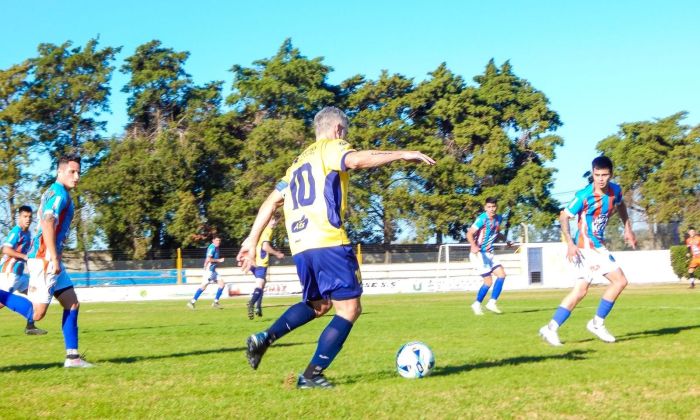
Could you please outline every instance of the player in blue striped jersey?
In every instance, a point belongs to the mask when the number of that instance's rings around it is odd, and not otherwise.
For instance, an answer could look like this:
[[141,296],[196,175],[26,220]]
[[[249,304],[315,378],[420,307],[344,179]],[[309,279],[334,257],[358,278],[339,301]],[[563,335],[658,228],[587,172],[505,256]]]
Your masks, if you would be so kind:
[[[467,238],[471,246],[470,260],[478,274],[482,276],[483,282],[471,307],[475,315],[483,315],[481,305],[490,287],[494,286],[490,299],[484,307],[495,313],[501,313],[496,303],[501,293],[506,275],[504,268],[493,252],[494,248],[493,244],[498,239],[503,237],[499,230],[503,222],[503,216],[497,214],[497,198],[489,197],[485,199],[484,212],[479,215],[467,232]],[[497,277],[494,285],[492,273]]]
[[33,216],[32,208],[28,206],[21,206],[18,210],[18,223],[9,233],[2,245],[2,258],[0,258],[0,308],[7,306],[27,319],[25,333],[29,335],[42,335],[48,332],[35,326],[33,318],[33,307],[12,295],[15,291],[26,295],[29,284],[29,275],[25,268],[31,241],[31,235],[29,231]]

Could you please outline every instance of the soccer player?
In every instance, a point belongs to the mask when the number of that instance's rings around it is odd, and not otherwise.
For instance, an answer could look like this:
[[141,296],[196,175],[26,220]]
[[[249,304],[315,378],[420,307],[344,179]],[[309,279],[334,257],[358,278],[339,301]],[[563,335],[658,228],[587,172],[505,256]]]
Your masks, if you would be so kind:
[[12,296],[13,291],[27,295],[29,276],[24,271],[28,253],[31,243],[31,235],[29,231],[33,216],[33,209],[28,206],[21,206],[18,210],[18,222],[9,233],[2,246],[2,257],[0,261],[0,308],[5,306],[25,317],[27,321],[25,333],[29,335],[43,335],[48,332],[36,327],[33,318],[33,307],[25,302]]
[[335,308],[335,315],[319,337],[316,351],[305,371],[297,378],[297,388],[329,388],[333,386],[325,377],[323,373],[340,351],[361,311],[362,286],[359,265],[343,226],[347,200],[348,170],[378,167],[399,160],[435,164],[434,160],[418,151],[355,151],[345,140],[348,133],[348,119],[342,111],[333,107],[325,107],[314,118],[316,141],[300,154],[261,206],[249,235],[243,243],[237,259],[245,273],[255,262],[256,246],[263,230],[278,207],[283,205],[286,225],[291,251],[303,289],[302,301],[290,307],[266,330],[248,337],[246,354],[251,368],[256,369],[268,347],[288,333]]
[[[577,192],[571,202],[561,211],[559,219],[563,236],[567,246],[567,258],[578,271],[577,280],[573,289],[563,300],[549,323],[541,328],[539,332],[542,338],[552,346],[561,346],[557,331],[580,301],[586,296],[591,281],[596,273],[604,276],[611,283],[604,292],[595,315],[587,324],[587,329],[601,340],[611,343],[615,341],[615,337],[605,328],[604,321],[612,309],[616,300],[628,283],[625,275],[605,246],[604,231],[610,217],[616,209],[624,225],[624,238],[632,248],[636,248],[636,238],[633,232],[625,204],[622,199],[622,192],[620,186],[610,182],[613,172],[613,163],[608,157],[600,156],[592,160],[592,183]],[[569,219],[577,217],[578,229],[574,237],[570,236]]]
[[81,358],[78,351],[78,314],[80,305],[71,280],[61,260],[64,244],[68,237],[71,223],[74,215],[74,205],[69,193],[78,183],[80,176],[81,159],[78,155],[68,154],[59,158],[56,181],[43,194],[38,212],[39,226],[29,251],[27,264],[30,274],[28,298],[33,303],[34,320],[43,320],[53,296],[57,299],[63,308],[62,324],[66,353],[64,368],[88,368],[94,366]]
[[248,319],[254,319],[254,309],[257,316],[262,318],[262,301],[264,288],[266,283],[267,269],[269,265],[269,255],[271,254],[280,259],[284,257],[283,253],[273,248],[270,243],[273,230],[277,223],[277,219],[273,216],[267,226],[263,231],[257,244],[256,251],[256,261],[252,271],[256,280],[256,287],[247,306]]
[[212,242],[208,247],[206,253],[203,270],[204,270],[203,281],[193,297],[187,304],[188,308],[195,309],[195,303],[207,287],[209,283],[217,283],[218,287],[212,307],[218,309],[223,309],[223,307],[218,303],[221,296],[225,285],[223,279],[219,278],[218,274],[216,270],[218,263],[224,262],[224,258],[219,258],[219,248],[221,239],[218,235],[213,238]]
[[687,257],[691,257],[691,260],[689,264],[688,273],[690,281],[690,288],[695,288],[695,270],[700,264],[700,236],[697,236],[694,228],[690,227],[688,231],[688,237],[686,240],[686,244],[688,248],[688,252]]
[[[470,261],[474,264],[476,269],[483,279],[483,283],[476,295],[476,299],[471,306],[475,315],[483,315],[481,305],[490,287],[494,286],[490,299],[485,306],[488,310],[498,314],[502,313],[496,303],[501,293],[506,275],[503,267],[493,252],[493,245],[496,240],[503,237],[499,230],[503,220],[502,215],[497,215],[497,200],[493,197],[487,197],[484,206],[485,211],[478,216],[473,224],[467,231],[467,238],[471,246]],[[496,277],[495,285],[493,282],[492,272]]]

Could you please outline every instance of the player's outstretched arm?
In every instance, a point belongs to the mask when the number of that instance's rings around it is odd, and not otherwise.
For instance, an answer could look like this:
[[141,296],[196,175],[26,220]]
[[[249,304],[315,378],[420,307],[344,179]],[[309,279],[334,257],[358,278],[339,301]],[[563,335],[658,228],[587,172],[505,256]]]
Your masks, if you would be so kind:
[[410,151],[400,150],[394,151],[372,150],[365,150],[363,151],[357,151],[348,153],[345,157],[345,166],[349,169],[364,169],[382,166],[398,160],[402,160],[410,162],[425,163],[429,165],[434,165],[435,161],[430,157],[418,151]]
[[248,236],[244,241],[240,250],[236,258],[238,264],[244,272],[249,271],[255,261],[256,251],[256,246],[262,232],[269,222],[275,212],[284,202],[284,197],[280,192],[275,189],[270,194],[261,206]]
[[268,253],[273,255],[277,258],[280,259],[284,258],[284,253],[281,252],[272,247],[269,242],[264,242],[262,246],[262,249],[266,251]]
[[621,202],[617,208],[618,213],[624,225],[624,238],[627,243],[634,249],[636,249],[636,237],[632,229],[625,203]]

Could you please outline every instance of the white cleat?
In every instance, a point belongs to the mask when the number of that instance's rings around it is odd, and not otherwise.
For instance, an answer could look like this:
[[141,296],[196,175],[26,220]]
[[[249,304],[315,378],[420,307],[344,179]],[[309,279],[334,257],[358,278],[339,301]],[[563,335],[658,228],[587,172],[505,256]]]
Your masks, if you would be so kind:
[[496,302],[495,300],[489,300],[485,306],[486,309],[494,313],[498,314],[502,314],[502,311],[497,307]]
[[188,302],[187,305],[187,307],[193,310],[195,309],[195,305],[191,302]]
[[83,358],[70,359],[66,358],[64,364],[64,368],[90,368],[94,367],[94,365],[82,359]]
[[608,331],[604,325],[596,326],[594,320],[590,320],[587,324],[587,329],[593,334],[603,341],[609,343],[614,343],[616,340],[614,336]]
[[557,331],[552,330],[546,325],[539,329],[539,335],[549,344],[553,346],[561,346],[563,345],[559,339]]
[[477,301],[475,301],[471,306],[471,308],[473,311],[475,315],[483,315],[483,312],[481,307],[481,303]]

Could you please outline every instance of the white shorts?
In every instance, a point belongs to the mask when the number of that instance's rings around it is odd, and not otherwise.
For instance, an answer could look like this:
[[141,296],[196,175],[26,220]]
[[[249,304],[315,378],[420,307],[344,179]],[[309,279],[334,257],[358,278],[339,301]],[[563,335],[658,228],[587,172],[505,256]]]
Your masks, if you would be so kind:
[[218,279],[218,274],[216,271],[208,270],[204,270],[203,276],[202,280],[203,284],[208,283],[217,283]]
[[60,272],[57,274],[48,274],[47,272],[51,266],[50,262],[43,259],[34,258],[30,258],[27,263],[27,267],[29,271],[29,278],[28,299],[34,303],[39,303],[46,304],[50,303],[55,292],[74,286],[63,263],[59,263]]
[[11,293],[15,292],[19,292],[23,293],[27,291],[29,283],[29,276],[26,274],[18,275],[15,273],[0,273],[0,289]]
[[502,265],[496,256],[492,253],[487,253],[480,252],[476,253],[470,253],[470,261],[474,267],[474,269],[479,275],[483,276],[487,276],[491,274],[494,269]]
[[573,263],[575,268],[577,277],[588,281],[589,283],[593,281],[595,275],[604,275],[612,272],[620,268],[610,252],[604,247],[593,249],[579,249],[580,252],[583,258]]

